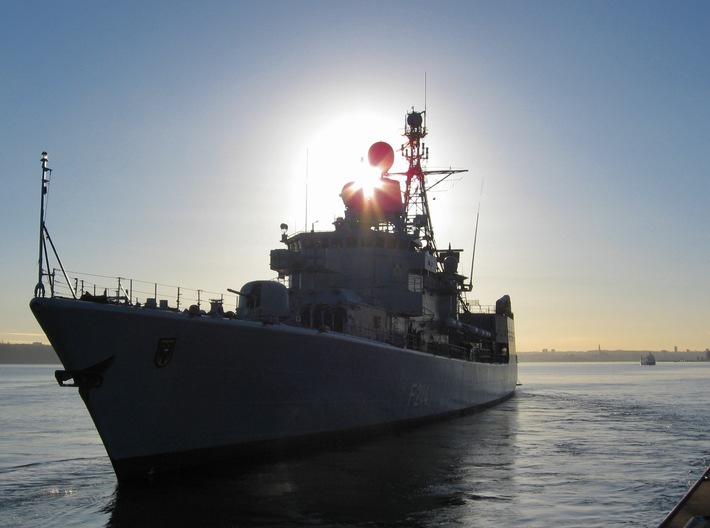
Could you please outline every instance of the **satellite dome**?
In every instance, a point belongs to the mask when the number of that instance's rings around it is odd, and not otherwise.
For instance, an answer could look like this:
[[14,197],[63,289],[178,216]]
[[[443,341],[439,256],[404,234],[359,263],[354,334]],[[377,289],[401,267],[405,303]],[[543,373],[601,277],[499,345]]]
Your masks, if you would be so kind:
[[417,112],[413,112],[407,115],[407,123],[410,127],[415,128],[419,128],[423,122],[423,118],[421,113]]
[[388,143],[380,141],[373,144],[368,151],[368,160],[371,166],[378,168],[382,174],[386,173],[392,166],[394,162],[394,150]]

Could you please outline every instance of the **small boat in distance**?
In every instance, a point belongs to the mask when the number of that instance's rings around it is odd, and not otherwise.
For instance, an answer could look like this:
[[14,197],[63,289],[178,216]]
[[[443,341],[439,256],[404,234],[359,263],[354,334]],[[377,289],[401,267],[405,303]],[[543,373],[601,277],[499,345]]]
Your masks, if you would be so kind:
[[656,360],[653,354],[649,352],[649,354],[645,356],[642,356],[640,362],[641,365],[646,365],[651,366],[656,365]]
[[[68,277],[45,225],[45,198],[49,176],[46,152],[42,157],[39,278],[30,307],[64,366],[54,374],[60,386],[77,387],[100,435],[119,481],[231,459],[252,459],[295,449],[329,445],[336,440],[351,439],[482,409],[513,396],[518,373],[513,314],[507,294],[489,308],[466,300],[465,293],[472,291],[472,278],[459,273],[461,249],[440,249],[435,243],[426,190],[458,170],[426,171],[422,165],[427,159],[425,112],[410,111],[405,117],[404,145],[399,149],[407,164],[406,172],[390,173],[395,154],[389,143],[377,142],[369,149],[368,160],[379,172],[368,186],[354,180],[343,187],[344,216],[335,219],[332,230],[289,233],[287,224],[281,224],[281,248],[270,251],[270,266],[275,279],[254,281],[212,297],[209,309],[203,309],[205,291],[196,290],[196,298],[180,287],[171,299],[159,298],[157,283],[145,293],[135,281],[119,277],[112,286],[92,284],[97,276]],[[47,247],[52,249],[60,270],[49,270]],[[428,175],[442,178],[433,184],[426,183]]]

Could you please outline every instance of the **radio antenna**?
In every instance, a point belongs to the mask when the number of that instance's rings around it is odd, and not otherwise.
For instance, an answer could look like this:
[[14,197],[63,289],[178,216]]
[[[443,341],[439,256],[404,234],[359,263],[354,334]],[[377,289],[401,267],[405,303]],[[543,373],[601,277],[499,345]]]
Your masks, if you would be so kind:
[[477,233],[478,229],[480,213],[481,201],[483,186],[483,178],[481,182],[481,187],[479,197],[479,201],[477,213],[476,220],[472,253],[472,259],[470,273],[469,283],[468,287],[468,291],[472,291],[473,287],[473,278],[475,257],[477,237]]
[[306,160],[305,195],[305,212],[304,227],[304,231],[308,230],[307,229],[308,221],[308,190],[309,168],[309,150],[307,147],[306,152]]
[[424,81],[424,115],[426,115],[427,106],[426,101],[427,103],[427,73],[425,70]]

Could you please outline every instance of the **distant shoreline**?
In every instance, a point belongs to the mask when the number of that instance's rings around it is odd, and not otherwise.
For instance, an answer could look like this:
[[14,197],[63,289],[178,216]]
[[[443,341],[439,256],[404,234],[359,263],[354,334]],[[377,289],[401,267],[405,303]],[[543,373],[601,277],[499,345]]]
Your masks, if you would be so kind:
[[59,359],[51,346],[40,343],[24,344],[0,343],[0,364],[37,364],[60,365]]
[[592,350],[590,351],[564,351],[542,352],[518,352],[519,362],[640,362],[640,358],[652,353],[658,362],[710,362],[710,351],[690,351],[680,352],[661,350],[645,350],[641,351],[619,350]]
[[[705,362],[710,361],[710,351],[693,351],[679,352],[660,350],[662,351],[596,350],[589,351],[518,352],[518,362],[639,362],[641,357],[652,353],[656,358],[657,362]],[[60,364],[58,357],[51,346],[40,343],[25,344],[5,343],[0,343],[0,364]]]

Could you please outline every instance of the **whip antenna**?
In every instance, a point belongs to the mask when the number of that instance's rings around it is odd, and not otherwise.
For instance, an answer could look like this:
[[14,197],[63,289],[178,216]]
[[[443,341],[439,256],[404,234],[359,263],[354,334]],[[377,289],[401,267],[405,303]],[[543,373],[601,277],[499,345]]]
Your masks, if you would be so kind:
[[425,70],[424,83],[424,112],[426,116],[427,104],[426,106],[427,96],[427,73]]
[[473,278],[475,257],[478,227],[479,223],[480,214],[481,200],[483,185],[483,178],[481,182],[481,187],[479,197],[479,201],[477,213],[476,220],[472,253],[472,260],[471,265],[469,282],[468,291],[472,291],[473,287]]
[[305,191],[305,212],[304,227],[304,231],[308,230],[307,229],[308,221],[308,191],[309,169],[309,149],[306,149],[306,158]]

